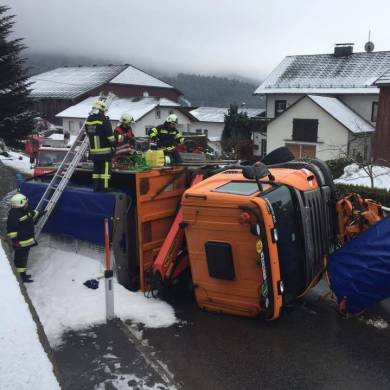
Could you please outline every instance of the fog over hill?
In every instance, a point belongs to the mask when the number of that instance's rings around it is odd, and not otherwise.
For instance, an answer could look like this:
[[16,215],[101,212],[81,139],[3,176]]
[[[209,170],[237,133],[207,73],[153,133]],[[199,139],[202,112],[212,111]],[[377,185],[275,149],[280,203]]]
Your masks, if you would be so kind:
[[[193,106],[206,106],[227,107],[231,104],[235,104],[240,105],[244,103],[249,108],[265,107],[265,103],[262,97],[252,95],[253,92],[261,82],[235,74],[233,75],[200,75],[180,73],[176,75],[167,75],[163,74],[157,69],[152,69],[135,65],[136,66],[174,86],[180,90]],[[79,56],[68,56],[57,54],[26,52],[26,65],[29,69],[31,74],[41,73],[62,66],[79,66],[77,65],[89,66],[94,64],[99,65],[116,64],[120,62],[98,58],[90,58]]]

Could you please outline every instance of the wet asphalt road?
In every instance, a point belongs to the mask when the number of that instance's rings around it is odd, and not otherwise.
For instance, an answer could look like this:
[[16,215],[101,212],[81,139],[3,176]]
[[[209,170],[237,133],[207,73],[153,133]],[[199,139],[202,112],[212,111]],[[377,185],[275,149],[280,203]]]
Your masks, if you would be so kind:
[[380,317],[390,322],[390,304],[389,300],[365,314],[363,318],[346,320],[340,317],[331,301],[324,296],[326,289],[323,285],[311,292],[309,296],[288,309],[281,319],[272,322],[208,313],[197,308],[193,301],[187,299],[175,304],[177,315],[184,320],[185,324],[165,329],[145,330],[143,335],[156,350],[158,358],[166,363],[183,389],[242,390],[247,389],[282,390],[287,389],[308,390],[319,389],[390,390],[390,328],[380,329],[367,325],[366,320]]
[[[103,389],[137,389],[234,390],[258,389],[265,390],[390,390],[390,328],[378,329],[367,324],[367,320],[382,318],[390,323],[390,300],[378,305],[359,318],[344,319],[338,314],[334,305],[325,295],[327,290],[321,286],[314,290],[305,298],[289,308],[279,320],[272,322],[211,313],[200,310],[189,295],[171,301],[181,322],[169,328],[144,329],[140,332],[141,338],[136,338],[124,330],[120,322],[97,326],[87,331],[67,333],[65,344],[54,353],[64,380],[66,390],[93,389],[99,384],[104,384]],[[113,387],[113,379],[129,374],[145,379],[140,382],[129,382],[127,387]],[[151,361],[161,365],[172,375],[168,381],[164,381],[161,371],[152,367]],[[133,325],[137,330],[141,326]]]

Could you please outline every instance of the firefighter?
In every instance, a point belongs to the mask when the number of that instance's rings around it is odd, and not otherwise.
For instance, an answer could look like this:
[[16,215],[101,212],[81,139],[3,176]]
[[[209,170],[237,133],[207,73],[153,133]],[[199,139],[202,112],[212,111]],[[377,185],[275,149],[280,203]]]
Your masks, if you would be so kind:
[[27,197],[21,193],[17,193],[10,199],[11,207],[8,215],[7,224],[7,236],[12,240],[12,244],[14,251],[14,261],[16,270],[24,283],[28,283],[33,282],[30,275],[26,274],[29,252],[31,247],[37,245],[34,235],[34,224],[39,215],[38,211],[29,207]]
[[89,138],[90,146],[90,157],[94,164],[92,178],[94,191],[109,191],[109,184],[111,176],[111,161],[115,150],[116,142],[109,118],[105,114],[107,111],[107,106],[104,101],[98,100],[94,105],[94,109],[85,123],[86,132]]
[[184,138],[177,128],[178,119],[176,114],[170,114],[165,121],[164,124],[158,126],[152,129],[149,136],[150,140],[157,143],[157,148],[164,149],[165,154],[169,156],[175,162],[180,162],[180,158],[178,154],[175,149],[175,145],[184,143]]
[[134,137],[135,137],[131,127],[131,124],[135,123],[134,119],[131,114],[125,113],[121,116],[120,120],[119,125],[115,128],[114,133],[118,145],[123,145],[127,144],[131,147],[134,148]]

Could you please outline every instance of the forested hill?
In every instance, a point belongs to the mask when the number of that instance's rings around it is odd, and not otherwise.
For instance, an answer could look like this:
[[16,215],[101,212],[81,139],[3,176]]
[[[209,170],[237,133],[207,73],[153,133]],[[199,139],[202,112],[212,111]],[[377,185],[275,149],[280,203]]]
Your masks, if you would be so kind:
[[259,96],[253,96],[253,91],[257,88],[260,83],[252,83],[223,77],[211,76],[205,76],[179,73],[176,77],[160,77],[161,79],[177,88],[184,94],[185,98],[189,100],[193,106],[205,106],[228,107],[232,104],[236,104],[240,105],[244,102],[247,108],[262,108],[266,106],[263,98]]

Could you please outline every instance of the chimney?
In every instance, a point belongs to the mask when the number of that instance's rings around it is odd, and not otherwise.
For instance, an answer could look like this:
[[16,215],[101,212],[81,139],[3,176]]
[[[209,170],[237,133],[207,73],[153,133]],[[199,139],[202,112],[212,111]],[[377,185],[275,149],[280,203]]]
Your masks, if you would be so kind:
[[353,53],[353,49],[354,43],[338,43],[336,44],[335,45],[334,52],[334,56],[337,57],[347,57]]

